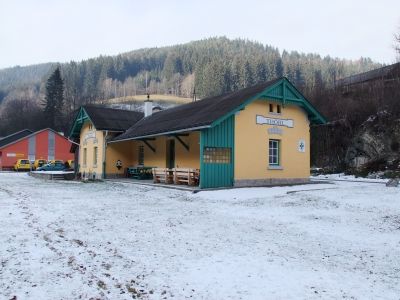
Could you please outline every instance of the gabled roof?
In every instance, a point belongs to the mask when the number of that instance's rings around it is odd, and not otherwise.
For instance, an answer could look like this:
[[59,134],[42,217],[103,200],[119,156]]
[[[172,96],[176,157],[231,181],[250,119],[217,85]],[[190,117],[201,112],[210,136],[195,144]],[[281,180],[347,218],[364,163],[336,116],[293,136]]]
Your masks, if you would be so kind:
[[28,129],[24,129],[24,130],[19,131],[9,135],[5,137],[0,140],[0,148],[2,148],[19,140],[33,133],[32,131]]
[[75,118],[74,122],[70,131],[69,136],[74,137],[79,136],[80,132],[82,126],[85,121],[89,120],[93,123],[94,127],[98,130],[106,130],[110,131],[123,132],[138,121],[143,118],[144,114],[141,112],[132,111],[128,110],[117,109],[94,105],[87,105],[81,107],[78,111]]
[[[26,134],[24,134],[18,135],[18,139],[17,137],[13,139],[6,144],[2,145],[2,143],[5,138],[1,140],[0,141],[0,148],[16,143],[24,139],[30,138],[30,137],[38,134],[44,131],[48,130],[53,132],[63,138],[67,140],[68,140],[68,138],[56,131],[50,128],[45,128],[34,132],[30,130],[27,129],[23,130]],[[13,134],[14,135],[16,135],[22,132],[22,131],[18,132]]]
[[218,96],[208,98],[161,111],[143,119],[135,124],[124,133],[113,139],[113,141],[117,141],[142,138],[148,136],[152,136],[169,133],[212,127],[222,120],[233,114],[251,102],[257,99],[271,99],[285,104],[290,103],[301,106],[308,114],[311,123],[321,124],[326,122],[324,118],[286,78],[283,77],[234,92]]

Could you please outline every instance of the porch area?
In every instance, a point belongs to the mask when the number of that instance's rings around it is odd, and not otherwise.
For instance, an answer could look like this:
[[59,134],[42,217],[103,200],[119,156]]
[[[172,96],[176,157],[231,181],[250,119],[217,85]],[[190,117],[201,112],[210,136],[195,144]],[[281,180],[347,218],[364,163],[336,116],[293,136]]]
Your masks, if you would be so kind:
[[[234,175],[234,116],[231,116],[213,127],[195,131],[187,131],[176,133],[161,134],[156,136],[136,137],[126,140],[109,143],[107,147],[107,161],[106,165],[110,168],[116,168],[112,165],[119,164],[119,177],[147,180],[152,179],[155,184],[198,186],[203,189],[233,187]],[[125,157],[125,162],[118,157]]]
[[198,187],[200,180],[200,132],[194,131],[171,135],[160,136],[135,140],[124,141],[116,143],[111,143],[107,145],[106,163],[106,174],[105,178],[109,179],[114,178],[124,179],[147,184],[150,183],[161,185],[173,185],[193,187]]

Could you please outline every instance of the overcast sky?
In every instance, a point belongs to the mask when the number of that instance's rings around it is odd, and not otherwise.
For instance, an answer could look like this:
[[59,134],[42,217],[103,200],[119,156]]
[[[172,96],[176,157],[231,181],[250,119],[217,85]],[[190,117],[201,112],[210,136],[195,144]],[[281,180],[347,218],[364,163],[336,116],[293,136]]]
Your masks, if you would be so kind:
[[336,57],[354,59],[361,57],[370,57],[377,62],[390,63],[395,62],[394,41],[393,35],[400,27],[400,0],[337,0],[325,1],[321,0],[285,1],[250,0],[242,1],[227,0],[175,1],[150,0],[144,1],[124,0],[0,0],[0,68],[46,62],[62,62],[85,59],[103,54],[112,55],[140,48],[171,45],[214,36],[226,36],[230,38],[246,38],[283,49],[317,53]]

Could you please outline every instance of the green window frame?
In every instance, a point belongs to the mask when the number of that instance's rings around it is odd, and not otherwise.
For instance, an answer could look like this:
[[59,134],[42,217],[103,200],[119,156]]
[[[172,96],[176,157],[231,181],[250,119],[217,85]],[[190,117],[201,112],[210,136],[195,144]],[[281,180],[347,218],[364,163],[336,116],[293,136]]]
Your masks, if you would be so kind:
[[269,165],[272,166],[280,166],[280,159],[281,161],[280,154],[280,140],[272,139],[270,139],[269,142]]

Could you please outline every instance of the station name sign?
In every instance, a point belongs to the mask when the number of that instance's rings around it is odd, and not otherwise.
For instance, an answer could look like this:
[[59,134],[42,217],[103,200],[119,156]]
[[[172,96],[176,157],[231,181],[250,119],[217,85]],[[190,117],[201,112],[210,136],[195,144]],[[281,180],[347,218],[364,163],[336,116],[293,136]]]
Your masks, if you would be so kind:
[[88,132],[87,132],[84,137],[83,142],[84,145],[86,145],[89,140],[93,139],[93,143],[97,143],[96,135],[96,131],[92,130]]
[[87,133],[86,134],[84,138],[84,140],[95,139],[96,137],[96,132],[94,131],[90,131]]
[[289,128],[293,128],[294,126],[294,121],[291,119],[284,119],[270,118],[259,115],[257,115],[256,118],[256,124],[264,124],[276,126],[284,126]]

